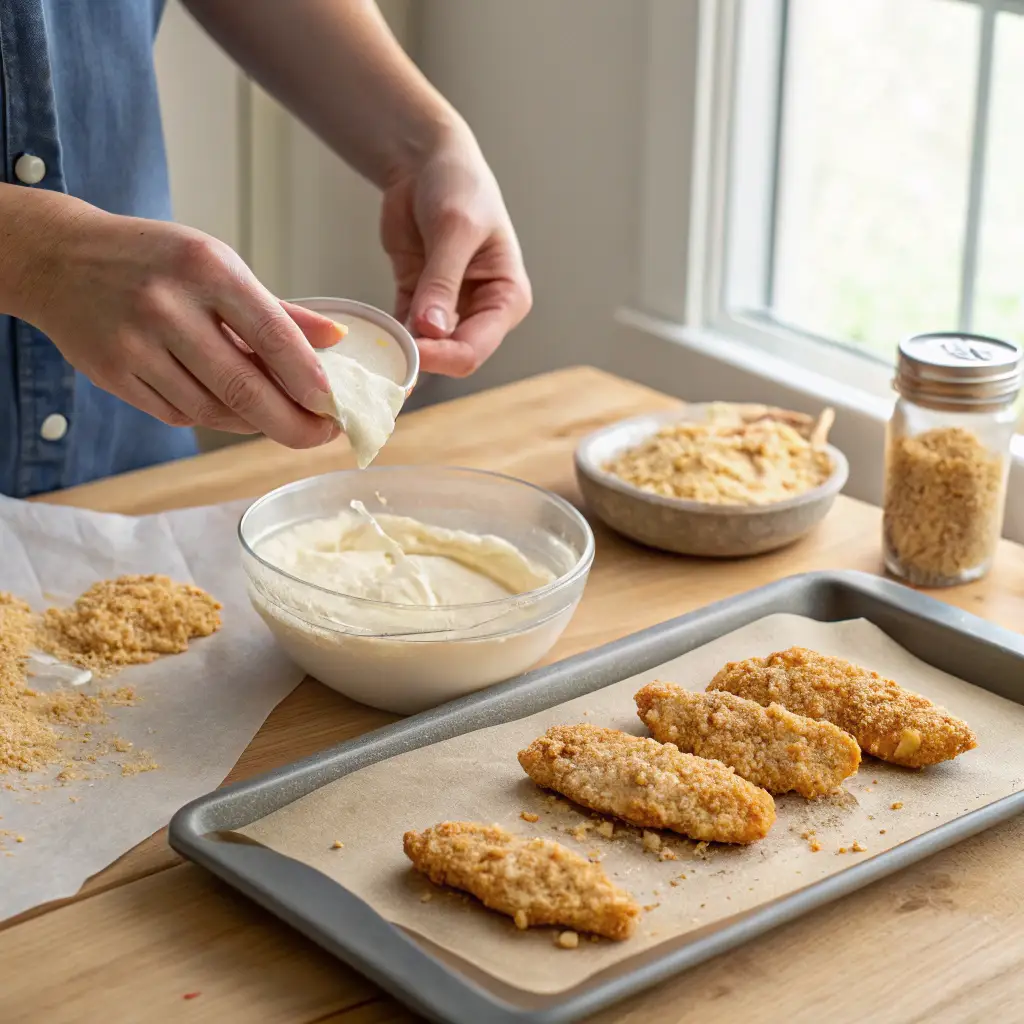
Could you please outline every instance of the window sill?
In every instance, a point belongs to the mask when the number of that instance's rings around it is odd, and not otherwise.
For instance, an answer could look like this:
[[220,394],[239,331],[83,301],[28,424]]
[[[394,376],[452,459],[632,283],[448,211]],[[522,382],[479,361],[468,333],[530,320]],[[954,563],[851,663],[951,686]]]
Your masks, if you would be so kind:
[[[895,400],[887,388],[881,389],[877,375],[871,390],[848,384],[839,358],[832,376],[808,365],[808,360],[787,358],[729,334],[673,323],[633,309],[623,308],[615,316],[619,336],[613,350],[611,370],[679,397],[695,401],[721,400],[761,402],[815,414],[828,405],[836,410],[836,422],[830,439],[849,457],[851,471],[845,493],[876,505],[881,503],[885,427]],[[1015,541],[1024,541],[1024,438],[1018,434],[1013,445],[1005,535]]]

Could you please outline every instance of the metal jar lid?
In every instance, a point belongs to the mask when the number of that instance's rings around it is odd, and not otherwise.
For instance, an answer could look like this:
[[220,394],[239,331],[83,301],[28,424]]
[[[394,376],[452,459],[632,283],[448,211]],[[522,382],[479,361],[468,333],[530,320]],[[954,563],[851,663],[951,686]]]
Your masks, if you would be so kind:
[[1014,342],[958,332],[918,334],[901,342],[894,385],[898,393],[909,400],[937,408],[969,408],[978,411],[1000,407],[1013,402],[1021,389],[1024,350]]

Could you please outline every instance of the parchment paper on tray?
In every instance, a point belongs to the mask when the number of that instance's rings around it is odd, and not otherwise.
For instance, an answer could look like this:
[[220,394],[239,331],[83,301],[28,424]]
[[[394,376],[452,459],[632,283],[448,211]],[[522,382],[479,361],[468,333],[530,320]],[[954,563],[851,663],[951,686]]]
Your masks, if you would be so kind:
[[[45,901],[73,895],[85,880],[163,826],[180,806],[220,785],[272,709],[301,681],[302,673],[279,650],[247,599],[234,530],[246,503],[193,509],[135,518],[0,498],[0,591],[10,591],[40,611],[49,606],[69,603],[96,581],[124,574],[165,574],[180,582],[193,582],[223,602],[222,629],[211,637],[193,641],[188,652],[126,669],[111,680],[84,686],[86,693],[110,685],[134,687],[140,699],[136,706],[110,709],[115,734],[151,755],[160,768],[125,777],[115,768],[105,773],[102,760],[89,779],[54,785],[57,767],[46,773],[0,775],[0,920]],[[48,687],[48,681],[32,679],[32,686]]]
[[[250,837],[322,871],[368,902],[382,915],[516,989],[539,994],[559,993],[662,943],[705,928],[828,876],[1024,787],[1024,707],[942,673],[917,660],[867,621],[824,624],[794,616],[770,616],[653,670],[514,723],[497,726],[394,757],[340,779],[242,830]],[[794,795],[777,798],[778,820],[766,839],[747,847],[701,846],[663,832],[661,848],[624,826],[609,840],[598,833],[594,817],[559,800],[555,803],[525,777],[515,753],[552,724],[589,721],[643,734],[632,698],[638,687],[658,677],[701,690],[726,661],[766,654],[798,644],[849,659],[887,675],[965,718],[978,735],[979,747],[949,762],[916,773],[866,758],[841,795],[810,802]],[[517,833],[555,838],[581,853],[596,852],[610,876],[649,908],[634,938],[625,942],[582,942],[576,950],[555,950],[551,929],[517,932],[511,921],[458,894],[435,892],[426,903],[420,900],[433,887],[412,871],[402,852],[402,832],[448,819],[495,822]],[[521,819],[521,812],[540,815],[536,824]]]

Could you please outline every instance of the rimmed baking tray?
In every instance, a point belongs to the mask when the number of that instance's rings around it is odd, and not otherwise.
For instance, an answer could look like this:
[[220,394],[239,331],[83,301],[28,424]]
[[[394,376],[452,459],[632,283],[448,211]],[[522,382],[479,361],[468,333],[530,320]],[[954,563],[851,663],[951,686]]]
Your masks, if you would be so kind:
[[900,585],[865,573],[843,571],[794,576],[723,601],[339,745],[262,776],[226,787],[195,801],[178,812],[170,824],[170,844],[178,852],[206,868],[431,1020],[460,1024],[558,1024],[579,1019],[1024,811],[1024,791],[1005,797],[785,897],[759,907],[682,946],[656,947],[625,972],[591,978],[574,989],[542,997],[502,985],[388,922],[363,901],[315,869],[232,833],[342,776],[395,755],[485,727],[522,718],[655,667],[770,614],[784,612],[824,621],[866,618],[915,656],[943,671],[1024,705],[1024,637]]

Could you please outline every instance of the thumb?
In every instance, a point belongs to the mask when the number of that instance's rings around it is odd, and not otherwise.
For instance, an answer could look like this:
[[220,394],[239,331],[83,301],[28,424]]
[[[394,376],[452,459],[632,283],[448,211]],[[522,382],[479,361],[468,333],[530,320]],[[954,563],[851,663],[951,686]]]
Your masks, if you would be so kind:
[[441,235],[430,248],[410,305],[410,323],[414,333],[432,338],[443,338],[449,336],[458,322],[458,300],[467,268],[476,251],[476,244],[472,231],[455,227]]
[[347,327],[327,317],[285,300],[280,300],[280,304],[300,329],[313,348],[326,348],[336,344],[349,333]]

